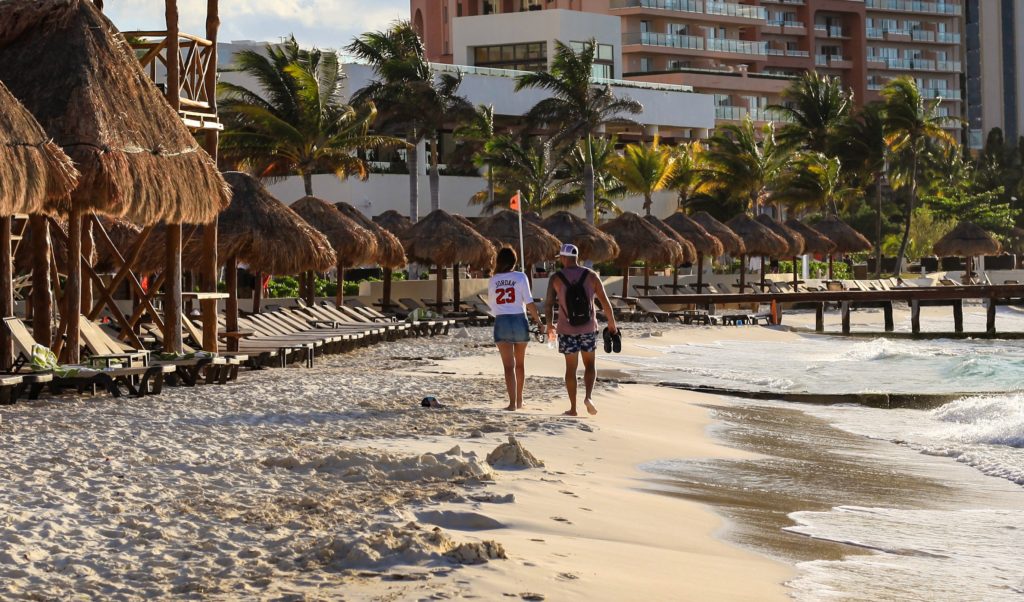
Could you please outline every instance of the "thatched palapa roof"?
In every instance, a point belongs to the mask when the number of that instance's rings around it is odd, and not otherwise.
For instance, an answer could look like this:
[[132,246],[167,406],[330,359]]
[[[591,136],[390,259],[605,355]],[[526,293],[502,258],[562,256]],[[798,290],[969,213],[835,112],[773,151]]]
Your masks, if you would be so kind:
[[786,240],[777,235],[771,230],[745,213],[741,213],[728,221],[725,225],[739,236],[743,242],[745,249],[745,254],[758,256],[781,257],[787,252],[789,244]]
[[306,196],[294,202],[290,207],[294,211],[308,223],[326,236],[335,252],[340,266],[344,268],[354,267],[373,260],[377,251],[376,239],[373,234],[338,211],[328,202],[312,196]]
[[661,230],[633,212],[626,212],[600,226],[601,231],[613,237],[619,247],[619,253],[615,260],[616,265],[625,267],[639,260],[649,264],[678,265],[683,262],[683,250],[677,242],[668,238]]
[[987,231],[969,221],[962,221],[948,233],[935,243],[934,252],[940,256],[948,256],[971,257],[981,255],[993,255],[1001,252],[1001,244]]
[[53,213],[67,210],[70,192],[75,187],[79,174],[66,154],[54,143],[27,109],[21,105],[11,92],[0,81],[0,215],[12,215],[18,213]]
[[495,258],[495,251],[492,244],[464,221],[460,220],[441,209],[437,209],[421,219],[399,236],[408,257],[414,261],[443,266],[453,265],[457,263],[466,264],[479,269],[492,269]]
[[700,211],[691,216],[692,219],[720,241],[723,246],[723,252],[735,256],[744,255],[746,251],[742,238],[730,228],[715,218],[705,211]]
[[[553,259],[558,253],[561,244],[560,241],[540,226],[526,219],[524,214],[522,223],[523,231],[523,243],[525,258],[521,258],[521,264],[527,266],[543,261]],[[477,223],[477,230],[486,238],[500,246],[508,246],[516,250],[517,256],[519,252],[519,217],[516,212],[504,210]]]
[[682,258],[681,263],[692,263],[696,261],[697,257],[696,247],[680,235],[661,220],[653,215],[648,215],[643,218],[656,228],[669,239],[677,242],[680,246],[682,253]]
[[400,268],[406,264],[404,249],[396,235],[368,218],[364,214],[348,203],[338,201],[334,206],[337,211],[372,233],[376,242],[376,251],[373,260],[382,267],[390,269]]
[[[262,272],[266,274],[294,274],[306,271],[325,271],[336,266],[336,256],[327,238],[292,210],[270,194],[253,176],[239,172],[227,172],[223,174],[232,192],[231,203],[218,217],[218,261],[222,264],[233,255],[252,272]],[[199,227],[187,245],[183,262],[198,263],[203,229]]]
[[[124,219],[101,217],[100,221],[105,231],[125,260],[133,244],[143,228]],[[97,259],[94,266],[99,273],[113,272],[121,267],[108,246],[101,240],[103,236],[95,232],[94,236]],[[162,253],[158,259],[164,260]]]
[[812,227],[834,243],[837,247],[831,252],[841,254],[871,250],[872,246],[868,239],[837,217],[830,215],[812,226]]
[[794,218],[790,218],[785,221],[785,226],[801,235],[804,240],[804,253],[817,254],[827,254],[833,251],[836,247],[835,243],[813,228]]
[[694,246],[696,252],[711,257],[716,257],[724,254],[724,248],[721,241],[693,219],[681,212],[677,212],[661,221],[666,225],[671,228],[680,236]]
[[798,232],[787,227],[780,221],[767,214],[760,214],[755,219],[785,241],[787,244],[787,249],[783,255],[787,257],[794,257],[804,254],[805,240]]
[[70,199],[81,210],[130,219],[137,224],[210,222],[229,201],[229,192],[212,159],[197,143],[178,116],[143,71],[135,54],[113,25],[90,0],[42,0],[30,2],[4,2],[0,24],[0,79],[20,98],[46,131],[73,161],[82,175]]
[[381,214],[373,217],[372,221],[395,236],[399,236],[412,226],[412,222],[410,218],[401,214],[394,210],[387,210]]
[[612,237],[575,215],[566,211],[559,211],[543,220],[541,226],[564,244],[572,244],[578,247],[581,260],[588,260],[596,262],[605,261],[615,258],[619,252],[618,244]]

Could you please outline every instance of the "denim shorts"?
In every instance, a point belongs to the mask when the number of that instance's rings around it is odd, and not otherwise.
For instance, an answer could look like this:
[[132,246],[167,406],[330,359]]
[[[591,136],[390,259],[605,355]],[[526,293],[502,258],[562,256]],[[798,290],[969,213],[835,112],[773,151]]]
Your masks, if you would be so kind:
[[529,325],[525,313],[517,314],[496,315],[494,325],[494,339],[496,343],[525,343],[529,342],[530,336]]

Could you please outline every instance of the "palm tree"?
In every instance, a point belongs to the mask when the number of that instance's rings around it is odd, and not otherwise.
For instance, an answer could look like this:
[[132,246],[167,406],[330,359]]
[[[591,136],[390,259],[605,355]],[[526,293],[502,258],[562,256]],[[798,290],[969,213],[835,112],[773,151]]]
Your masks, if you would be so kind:
[[489,200],[488,191],[480,191],[470,200],[470,204],[483,205],[482,213],[489,214],[505,206],[512,195],[519,191],[525,196],[523,209],[542,212],[554,202],[562,185],[559,172],[561,161],[551,141],[528,137],[519,138],[508,135],[498,135],[485,145],[485,153],[492,165],[496,191],[495,199]]
[[904,185],[909,189],[904,214],[905,223],[903,235],[895,266],[894,273],[899,274],[902,268],[903,257],[910,237],[911,223],[917,200],[918,174],[919,161],[928,143],[956,145],[958,141],[941,127],[954,119],[939,114],[937,109],[942,99],[938,98],[931,102],[926,102],[913,79],[905,76],[889,81],[881,92],[885,102],[885,129],[887,145],[905,169]]
[[624,115],[634,115],[642,112],[642,105],[634,100],[616,98],[609,85],[593,85],[591,78],[597,44],[592,38],[578,54],[568,46],[558,41],[550,70],[525,74],[517,77],[516,91],[528,88],[540,88],[549,92],[551,96],[537,103],[527,114],[528,121],[547,127],[555,127],[557,141],[572,144],[585,139],[587,152],[583,182],[586,219],[593,224],[595,220],[593,150],[593,139],[599,128],[610,122],[633,122]]
[[726,192],[730,198],[740,201],[746,210],[752,209],[766,200],[770,189],[783,171],[790,156],[789,150],[776,142],[774,125],[769,122],[758,131],[749,116],[740,124],[727,124],[720,126],[709,140],[707,149],[704,153],[705,167],[704,183],[709,190]]
[[839,134],[840,143],[836,147],[845,165],[849,166],[864,179],[873,182],[875,190],[876,210],[875,237],[874,243],[875,251],[876,278],[881,276],[881,267],[883,210],[882,206],[883,198],[882,191],[888,164],[888,147],[886,140],[884,104],[873,102],[864,106],[850,119],[840,127]]
[[493,166],[488,155],[484,152],[486,144],[495,137],[494,113],[493,105],[481,105],[477,106],[471,115],[460,127],[455,130],[454,135],[458,139],[472,143],[478,147],[474,154],[474,161],[477,166],[486,168],[488,188],[487,200],[490,205],[494,203],[494,185]]
[[837,130],[847,118],[852,108],[852,93],[844,90],[839,78],[823,75],[811,70],[802,75],[782,93],[783,104],[768,107],[781,114],[787,122],[778,132],[779,142],[790,146],[823,153],[828,152],[836,137]]
[[623,155],[611,161],[611,172],[630,192],[643,195],[644,199],[643,209],[646,215],[651,216],[652,198],[654,193],[668,188],[675,173],[677,157],[671,148],[659,145],[659,141],[656,136],[650,145],[638,144],[630,144],[625,147]]
[[335,52],[300,49],[293,37],[282,44],[266,46],[264,52],[244,51],[237,55],[236,63],[241,71],[252,77],[261,85],[258,92],[237,84],[223,83],[218,85],[220,113],[225,124],[225,130],[220,139],[220,151],[225,161],[234,163],[262,178],[279,178],[294,174],[302,175],[306,195],[313,195],[312,174],[317,173],[333,173],[342,179],[354,175],[364,180],[369,176],[369,165],[354,152],[369,148],[385,148],[403,145],[400,140],[368,133],[378,113],[371,102],[354,108],[340,101],[340,83],[343,76]]
[[610,165],[618,156],[616,151],[617,137],[613,136],[609,138],[594,138],[589,146],[583,141],[578,142],[565,157],[563,165],[565,174],[561,181],[562,189],[555,199],[545,208],[550,211],[569,210],[585,203],[584,182],[588,161],[592,164],[594,176],[594,189],[595,223],[603,221],[604,216],[617,216],[623,212],[617,202],[628,193],[624,185],[611,173]]
[[439,167],[440,152],[439,141],[441,129],[449,122],[463,120],[473,115],[474,107],[465,97],[458,94],[463,78],[461,71],[453,73],[444,73],[435,78],[429,94],[423,101],[433,106],[428,108],[425,117],[431,145],[430,158],[430,172],[429,177],[432,211],[439,209],[439,190],[440,186]]
[[862,195],[861,189],[849,186],[843,174],[841,160],[816,152],[805,152],[797,156],[788,166],[773,194],[773,199],[788,204],[793,211],[801,211],[824,208],[827,212],[838,216],[840,204],[846,206]]
[[409,174],[410,202],[409,218],[415,223],[419,216],[419,188],[418,145],[432,132],[428,117],[435,108],[429,103],[434,94],[434,77],[426,60],[423,44],[412,25],[407,21],[396,21],[384,31],[363,33],[345,49],[373,67],[377,77],[352,95],[353,102],[374,101],[381,110],[384,124],[403,133],[408,144],[407,163]]
[[673,175],[667,187],[678,192],[679,208],[687,205],[691,198],[705,191],[705,183],[704,148],[700,141],[694,141],[689,143],[681,144],[675,148],[676,160]]

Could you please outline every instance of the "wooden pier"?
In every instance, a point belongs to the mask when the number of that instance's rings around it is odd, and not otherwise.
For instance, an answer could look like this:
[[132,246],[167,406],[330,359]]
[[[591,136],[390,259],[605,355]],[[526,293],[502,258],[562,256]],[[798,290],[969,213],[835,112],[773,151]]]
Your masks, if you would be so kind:
[[832,291],[742,293],[712,293],[646,296],[661,306],[677,304],[691,304],[699,306],[707,306],[713,304],[774,304],[776,309],[772,319],[776,324],[781,323],[782,304],[814,304],[816,312],[816,331],[824,332],[824,307],[828,302],[841,308],[843,334],[850,334],[850,312],[852,308],[865,307],[883,308],[884,327],[887,332],[894,331],[893,306],[895,302],[905,302],[911,307],[911,325],[913,334],[920,333],[920,307],[925,306],[952,306],[955,333],[963,333],[963,305],[965,300],[977,299],[987,304],[986,333],[993,336],[996,332],[996,307],[1000,305],[1024,305],[1024,285],[966,285],[962,286],[910,287],[876,291],[862,291],[858,290]]

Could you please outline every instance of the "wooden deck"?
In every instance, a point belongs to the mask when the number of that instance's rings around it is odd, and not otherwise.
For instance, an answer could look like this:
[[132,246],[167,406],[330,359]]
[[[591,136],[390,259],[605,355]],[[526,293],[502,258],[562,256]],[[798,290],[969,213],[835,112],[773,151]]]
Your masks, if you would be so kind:
[[967,286],[912,287],[873,291],[848,290],[844,291],[737,293],[713,293],[670,295],[651,295],[647,297],[662,306],[676,304],[694,304],[701,306],[716,304],[776,304],[775,323],[781,323],[781,305],[785,303],[814,304],[816,309],[816,328],[819,332],[824,330],[824,309],[826,302],[840,306],[842,317],[842,331],[850,334],[850,309],[858,307],[879,307],[883,309],[886,331],[894,331],[893,314],[893,303],[906,302],[911,308],[912,333],[920,333],[920,306],[952,306],[955,332],[963,333],[963,304],[965,300],[981,300],[987,303],[986,334],[996,334],[996,306],[1015,304],[1024,305],[1024,285],[972,285]]

